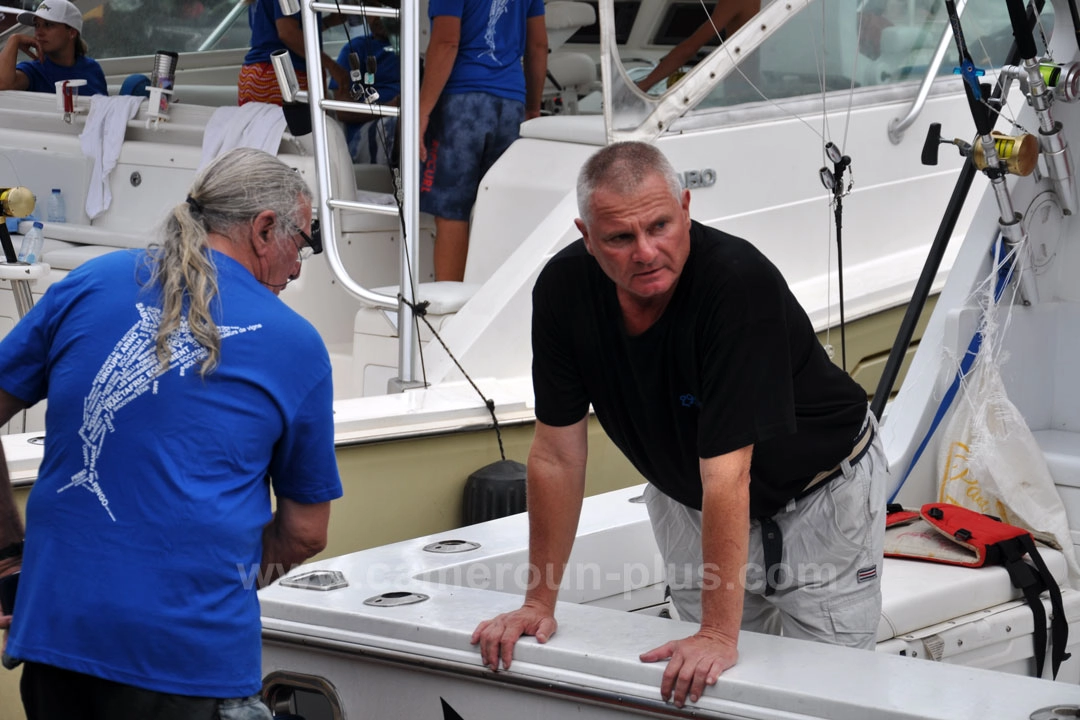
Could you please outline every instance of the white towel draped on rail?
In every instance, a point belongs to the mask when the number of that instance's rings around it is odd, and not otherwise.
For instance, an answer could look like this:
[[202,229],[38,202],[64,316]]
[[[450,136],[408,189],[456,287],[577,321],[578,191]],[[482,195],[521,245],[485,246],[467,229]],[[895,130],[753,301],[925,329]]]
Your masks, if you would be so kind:
[[247,103],[240,106],[219,107],[212,115],[204,132],[200,170],[205,167],[215,158],[222,153],[238,147],[247,147],[261,149],[275,156],[287,124],[280,106],[263,103]]
[[91,221],[110,207],[112,196],[109,187],[109,175],[116,166],[124,139],[128,121],[134,117],[145,98],[133,96],[114,96],[96,95],[91,97],[90,108],[85,126],[80,138],[82,152],[93,160],[93,168],[86,196],[85,210]]

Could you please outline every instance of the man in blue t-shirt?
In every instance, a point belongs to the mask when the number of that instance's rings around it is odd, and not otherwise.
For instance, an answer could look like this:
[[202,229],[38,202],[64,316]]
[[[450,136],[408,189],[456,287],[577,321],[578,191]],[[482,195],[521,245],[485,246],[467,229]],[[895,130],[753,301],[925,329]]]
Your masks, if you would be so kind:
[[[11,36],[0,53],[0,90],[27,90],[35,92],[55,92],[57,82],[68,80],[85,80],[87,85],[78,92],[83,95],[108,94],[104,73],[99,64],[87,56],[87,47],[81,36],[83,21],[81,12],[68,0],[44,0],[35,12],[23,12],[18,17],[19,23],[34,28],[34,35],[16,34]],[[19,51],[29,56],[31,61],[18,62]]]
[[20,691],[30,720],[145,718],[160,720],[219,720],[226,717],[271,718],[257,696],[262,681],[260,612],[256,589],[325,548],[331,501],[342,495],[334,448],[331,366],[325,344],[311,324],[278,299],[277,294],[301,273],[301,259],[322,247],[311,220],[311,193],[302,177],[274,156],[242,147],[219,156],[194,182],[185,201],[172,208],[155,249],[119,251],[85,262],[55,284],[0,343],[0,424],[48,396],[44,455],[26,507],[25,541],[2,454],[0,458],[0,582],[22,566],[14,613],[0,612],[0,631],[11,626],[5,654],[25,662]]
[[470,216],[481,178],[518,136],[521,121],[538,117],[546,72],[547,40],[543,0],[430,0],[431,32],[419,102],[422,170],[419,208],[435,216],[434,280],[462,281],[464,276],[468,245]]

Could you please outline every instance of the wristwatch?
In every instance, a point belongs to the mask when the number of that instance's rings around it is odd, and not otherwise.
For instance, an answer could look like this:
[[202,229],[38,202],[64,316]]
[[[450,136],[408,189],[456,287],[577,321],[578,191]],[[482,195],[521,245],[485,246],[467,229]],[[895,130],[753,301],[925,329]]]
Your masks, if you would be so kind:
[[18,541],[0,549],[0,560],[16,557],[21,557],[23,553],[24,541]]

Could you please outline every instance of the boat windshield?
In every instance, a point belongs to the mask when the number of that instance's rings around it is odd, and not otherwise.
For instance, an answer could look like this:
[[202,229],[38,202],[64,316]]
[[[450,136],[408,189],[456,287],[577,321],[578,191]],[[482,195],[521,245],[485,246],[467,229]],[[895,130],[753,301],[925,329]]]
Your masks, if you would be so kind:
[[[697,106],[701,108],[723,107],[764,100],[775,100],[922,80],[948,27],[947,13],[941,0],[817,0],[769,37]],[[713,4],[695,0],[677,0],[667,3],[653,23],[640,22],[645,15],[658,15],[649,0],[614,0],[614,28],[621,61],[632,81],[645,77],[660,58],[709,19]],[[990,71],[1003,63],[1013,39],[1006,4],[996,0],[969,0],[961,21],[976,67]],[[651,88],[651,95],[659,95],[675,84],[690,67],[721,46],[720,38],[713,38],[688,64]],[[579,29],[566,44],[566,50],[584,50],[601,42],[598,24]],[[1047,2],[1036,33],[1041,50],[1052,31],[1053,10]],[[947,52],[937,74],[951,76],[958,64],[956,48],[950,33]],[[583,108],[598,112],[600,108],[583,103]],[[648,24],[646,36],[640,32]]]

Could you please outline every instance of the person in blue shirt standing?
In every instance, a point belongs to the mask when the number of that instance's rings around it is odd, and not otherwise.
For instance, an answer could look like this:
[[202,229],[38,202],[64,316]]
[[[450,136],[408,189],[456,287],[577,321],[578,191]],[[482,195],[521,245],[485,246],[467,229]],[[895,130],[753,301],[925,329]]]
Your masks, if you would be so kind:
[[0,451],[0,578],[22,565],[17,600],[10,615],[0,613],[0,630],[11,626],[5,654],[25,662],[20,689],[28,720],[252,720],[272,717],[258,697],[262,682],[260,610],[256,590],[326,547],[330,502],[342,494],[334,447],[332,372],[328,352],[315,328],[276,296],[301,272],[302,259],[322,247],[311,217],[311,193],[301,175],[268,153],[241,147],[221,155],[197,177],[184,200],[171,209],[157,243],[144,250],[120,250],[84,263],[56,282],[0,343],[0,423],[47,397],[46,443],[40,469],[26,506],[25,540],[14,504],[7,469]]
[[430,0],[431,31],[419,101],[421,177],[420,209],[436,216],[436,232],[434,264],[435,280],[463,280],[468,247],[470,217],[481,178],[518,136],[521,122],[539,116],[546,70],[547,40],[543,0]]
[[[24,90],[54,93],[58,81],[81,79],[88,84],[79,90],[81,95],[108,94],[106,79],[100,65],[87,55],[87,47],[81,36],[83,24],[82,14],[72,3],[65,0],[44,0],[34,12],[19,13],[18,23],[35,28],[33,36],[18,33],[11,36],[0,53],[0,90]],[[17,62],[20,51],[29,56],[31,61]]]
[[[288,51],[301,90],[307,90],[308,84],[305,47],[302,27],[299,14],[289,15],[283,14],[278,0],[247,0],[249,5],[249,23],[251,30],[251,47],[244,59],[238,79],[238,105],[250,102],[260,102],[281,105],[283,101],[270,58],[273,52],[284,49]],[[329,75],[343,85],[346,81],[347,73],[324,53],[320,59]],[[335,16],[333,22],[321,23],[319,28],[343,21],[341,16]]]

